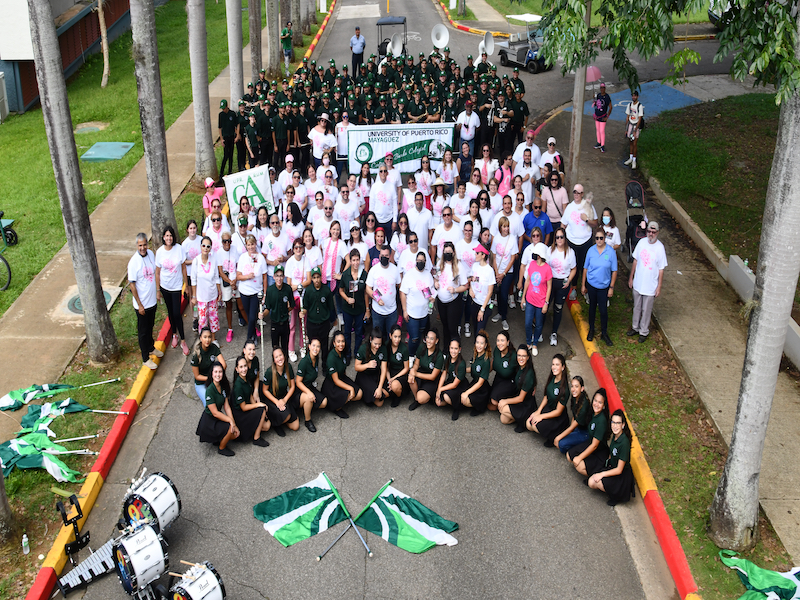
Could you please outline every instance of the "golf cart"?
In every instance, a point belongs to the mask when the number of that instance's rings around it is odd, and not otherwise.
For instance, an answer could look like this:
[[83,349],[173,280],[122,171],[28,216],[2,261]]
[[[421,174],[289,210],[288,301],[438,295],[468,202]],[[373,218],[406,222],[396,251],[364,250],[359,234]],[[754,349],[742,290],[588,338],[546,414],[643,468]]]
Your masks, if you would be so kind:
[[[390,50],[396,56],[402,54],[406,54],[407,32],[406,17],[402,16],[387,16],[379,19],[376,24],[378,28],[378,61],[382,60]],[[384,27],[400,27],[401,25],[403,29],[402,34],[398,32],[394,33],[391,37],[384,37],[383,30]]]
[[[541,16],[531,14],[507,15],[509,22],[509,37],[507,41],[496,42],[496,50],[500,57],[500,62],[503,67],[511,65],[523,67],[533,74],[552,68],[546,66],[544,57],[540,53],[540,45],[543,41],[543,33],[538,27]],[[513,31],[510,23],[511,19],[525,22],[525,30],[520,32]]]

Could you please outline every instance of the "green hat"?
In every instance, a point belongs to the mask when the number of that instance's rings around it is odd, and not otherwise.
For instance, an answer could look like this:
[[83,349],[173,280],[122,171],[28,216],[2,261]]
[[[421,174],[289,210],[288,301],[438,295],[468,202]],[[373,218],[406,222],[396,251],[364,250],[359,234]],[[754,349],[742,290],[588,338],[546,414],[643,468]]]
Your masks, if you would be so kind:
[[441,77],[447,77],[447,73],[444,71],[440,71],[438,76]]
[[369,58],[372,59],[376,57],[377,56],[373,53],[371,53]]
[[311,60],[310,64],[313,66],[314,65],[316,65],[316,60],[314,59],[315,60]]
[[226,108],[228,105],[228,103],[226,99],[222,99],[220,102],[220,108]]
[[243,100],[239,100],[238,102],[238,106],[246,105],[246,102]]
[[288,80],[285,78],[283,79],[282,79],[281,83],[284,84],[288,84]]
[[518,73],[519,71],[519,70],[516,66],[513,70],[513,72]]
[[379,101],[383,102],[387,101],[386,95],[384,94],[379,96]]
[[255,112],[251,110],[248,115],[250,117],[256,117],[256,113]]
[[354,90],[354,86],[351,84],[347,86],[346,91],[349,92]]
[[405,98],[401,97],[400,96],[398,103],[401,104],[405,105],[406,101]]
[[335,66],[335,61],[332,57],[329,61],[330,65]]
[[311,85],[312,85],[310,81],[305,81],[304,83],[304,87],[311,87]]
[[396,99],[398,98],[398,94],[396,93],[392,93],[391,96],[392,99]]
[[308,57],[303,57],[302,62],[304,63],[308,63]]
[[266,69],[262,68],[263,69],[260,69],[259,73],[266,73]]
[[329,92],[328,94],[327,92],[322,94],[322,99],[329,99],[330,97]]
[[325,69],[321,66],[323,65],[319,65],[317,68],[318,71],[322,71]]
[[299,103],[297,101],[293,101],[291,104],[292,108],[299,108]]
[[425,56],[424,52],[420,52],[419,54],[419,58],[425,58]]
[[348,97],[348,101],[351,100],[355,101],[355,95],[353,94],[349,94]]
[[276,94],[276,90],[272,89],[270,89],[267,91],[267,95],[274,95]]
[[436,90],[433,90],[430,95],[432,97],[437,97],[438,95]]
[[274,274],[276,274],[280,271],[282,274],[284,271],[284,266],[281,264],[279,264],[275,266],[274,270]]
[[321,277],[321,271],[319,267],[315,267],[311,269],[311,275],[312,277],[315,275],[320,275]]
[[248,88],[253,87],[254,87],[253,83],[251,82],[250,81],[247,85]]
[[264,94],[259,94],[258,96],[258,100],[261,101],[267,100]]
[[[348,71],[349,69],[347,65],[348,64],[343,64],[342,69],[344,71]],[[337,77],[341,77],[341,75],[337,75]]]
[[277,86],[277,82],[276,80],[272,80],[270,84],[272,86]]
[[246,215],[242,214],[238,217],[238,224],[241,225],[247,225],[248,223],[248,218]]
[[474,59],[472,58],[474,57],[470,54],[471,55],[468,55],[467,59],[470,60]]
[[491,68],[491,70],[495,71],[497,70],[497,66],[496,65],[492,65]]
[[450,52],[450,51],[449,47],[446,46],[443,50],[443,52]]
[[366,101],[372,101],[374,99],[373,96],[374,95],[368,94],[366,97]]

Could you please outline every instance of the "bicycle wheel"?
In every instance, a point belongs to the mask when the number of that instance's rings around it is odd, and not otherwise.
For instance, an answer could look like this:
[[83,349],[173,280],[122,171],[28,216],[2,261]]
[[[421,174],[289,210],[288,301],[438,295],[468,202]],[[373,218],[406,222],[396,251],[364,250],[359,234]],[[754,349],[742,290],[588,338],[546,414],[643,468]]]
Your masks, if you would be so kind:
[[5,291],[9,287],[11,279],[11,269],[9,264],[5,258],[0,254],[0,291]]

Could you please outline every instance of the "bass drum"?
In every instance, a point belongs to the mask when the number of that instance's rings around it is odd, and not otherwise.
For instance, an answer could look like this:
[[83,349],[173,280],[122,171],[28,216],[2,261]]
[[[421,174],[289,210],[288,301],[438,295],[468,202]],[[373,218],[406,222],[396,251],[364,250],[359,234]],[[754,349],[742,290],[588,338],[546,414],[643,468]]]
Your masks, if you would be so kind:
[[115,567],[122,587],[129,595],[133,595],[160,577],[167,570],[169,562],[163,539],[149,524],[144,524],[121,538],[113,545],[113,555],[115,562]]
[[182,576],[181,580],[170,588],[171,600],[225,600],[226,596],[225,588],[221,578],[210,562],[206,561],[201,565],[194,566]]
[[123,515],[126,522],[131,525],[135,525],[140,522],[149,519],[156,532],[161,533],[177,519],[181,511],[181,501],[180,496],[173,482],[163,473],[158,472],[152,474],[126,496],[123,506]]

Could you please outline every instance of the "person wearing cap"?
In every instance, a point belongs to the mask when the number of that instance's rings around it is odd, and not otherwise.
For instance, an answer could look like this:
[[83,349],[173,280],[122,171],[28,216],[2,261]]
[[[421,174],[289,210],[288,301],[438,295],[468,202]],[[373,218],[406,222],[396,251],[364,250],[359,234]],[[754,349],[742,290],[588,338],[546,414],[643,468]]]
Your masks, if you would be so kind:
[[248,156],[248,152],[245,139],[246,137],[246,127],[249,122],[247,114],[247,102],[242,98],[238,103],[238,108],[236,128],[236,132],[234,142],[237,152],[237,172],[245,170]]
[[626,135],[630,142],[630,154],[629,159],[624,162],[625,165],[630,165],[632,169],[636,169],[637,165],[636,161],[637,157],[638,139],[644,120],[644,107],[639,101],[639,94],[637,90],[631,91],[631,101],[626,108],[625,114],[627,123],[626,128]]
[[[527,104],[522,98],[524,93],[520,88],[516,88],[513,92],[513,96],[509,96],[508,100],[514,112],[511,122],[514,131],[513,144],[521,143],[523,133],[527,127],[530,114],[530,110]],[[508,85],[507,89],[509,94],[512,94],[512,86]]]
[[272,139],[274,146],[274,150],[273,165],[279,165],[284,164],[284,158],[289,150],[289,125],[286,113],[285,103],[278,103],[278,113],[272,119]]
[[288,21],[285,28],[283,28],[280,35],[281,47],[283,52],[285,68],[285,74],[287,78],[290,76],[289,67],[293,52],[292,45],[292,22]]
[[601,81],[599,91],[593,103],[597,143],[594,145],[594,149],[598,149],[605,153],[605,132],[606,124],[613,108],[613,104],[610,97],[606,92],[606,84]]
[[605,243],[606,234],[602,228],[596,228],[594,235],[595,245],[591,246],[586,254],[581,282],[583,295],[588,295],[589,305],[589,328],[586,340],[593,341],[595,334],[595,317],[597,309],[599,308],[601,320],[601,339],[609,346],[614,345],[608,333],[608,301],[613,295],[617,272],[617,255],[611,246]]
[[439,95],[435,89],[431,93],[428,106],[427,106],[425,122],[433,123],[441,121],[441,107],[439,99]]
[[225,194],[225,190],[224,186],[216,187],[216,183],[212,177],[206,177],[204,181],[205,191],[203,198],[203,209],[206,218],[212,213],[212,202],[215,200],[219,200]]
[[244,100],[246,104],[251,104],[256,102],[256,97],[254,94],[254,85],[252,81],[247,84],[247,92],[242,96],[242,100]]
[[271,342],[273,350],[280,347],[287,355],[289,350],[290,316],[295,307],[295,300],[292,288],[284,280],[284,266],[280,264],[274,268],[274,282],[268,287],[264,297],[263,308],[260,318],[263,319],[270,315]]
[[158,288],[155,275],[156,271],[155,255],[148,248],[148,241],[146,233],[139,233],[136,237],[137,252],[132,256],[128,264],[128,279],[133,301],[133,307],[137,317],[137,324],[138,342],[143,364],[151,370],[156,370],[159,366],[151,357],[163,358],[163,352],[154,346],[153,331],[156,316]]
[[302,309],[300,313],[300,318],[308,318],[307,335],[309,340],[315,339],[320,340],[322,347],[321,354],[324,362],[328,354],[328,342],[331,320],[330,322],[331,311],[335,311],[333,294],[329,286],[322,284],[322,276],[320,267],[316,266],[311,271],[311,277],[312,285],[307,287],[302,300]]
[[322,158],[324,153],[329,153],[335,150],[337,144],[335,135],[332,133],[332,129],[329,114],[324,112],[320,114],[315,126],[309,132],[309,138],[312,144],[312,155],[314,168],[318,168],[322,163]]
[[627,332],[629,338],[638,334],[638,343],[644,343],[647,339],[652,311],[655,298],[660,295],[661,288],[663,281],[664,270],[667,265],[667,259],[663,243],[658,240],[659,224],[655,221],[650,221],[647,227],[647,237],[638,242],[632,255],[633,261],[628,281],[628,285],[633,291],[634,304],[632,326]]
[[236,135],[236,130],[238,123],[238,117],[228,106],[228,101],[223,98],[220,102],[221,113],[219,113],[218,120],[219,135],[224,147],[223,157],[219,172],[220,182],[224,174],[225,166],[227,161],[229,176],[233,171],[233,154]]
[[497,146],[500,152],[504,153],[508,152],[510,158],[516,136],[511,123],[514,113],[513,107],[509,103],[505,93],[502,89],[498,94],[496,103],[493,113],[493,121],[497,131]]
[[335,60],[332,57],[329,61],[329,68],[324,72],[323,81],[328,84],[329,89],[332,89],[334,87],[336,78],[338,75],[338,71],[336,68]]
[[490,254],[488,249],[483,245],[479,243],[472,248],[476,254],[476,260],[472,267],[470,275],[470,298],[473,305],[471,311],[474,319],[473,324],[477,333],[485,329],[491,315],[492,310],[490,303],[496,284],[496,273],[488,261]]
[[553,279],[552,269],[546,262],[548,255],[548,248],[544,243],[540,242],[533,245],[533,259],[528,266],[523,295],[523,300],[525,304],[525,324],[526,342],[533,356],[538,356],[538,341],[542,334],[545,316],[551,298]]
[[546,164],[550,163],[555,171],[564,172],[563,165],[563,160],[560,155],[560,154],[556,149],[556,139],[552,136],[547,139],[547,148],[545,152],[541,154],[541,157],[538,164],[541,169]]
[[295,168],[294,165],[294,156],[291,154],[287,154],[284,159],[285,165],[285,169],[279,174],[277,179],[281,186],[282,190],[285,190],[287,186],[293,184],[292,175]]
[[[221,287],[221,301],[225,305],[227,322],[228,327],[226,337],[226,342],[229,343],[233,340],[233,305],[234,293],[236,290],[236,266],[241,252],[233,246],[233,236],[231,232],[227,231],[222,233],[221,240],[221,248],[216,253],[215,257],[217,262]],[[240,220],[243,218],[246,232],[247,219],[246,215],[240,215]]]

